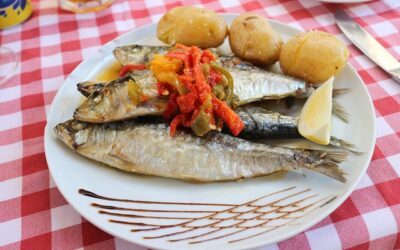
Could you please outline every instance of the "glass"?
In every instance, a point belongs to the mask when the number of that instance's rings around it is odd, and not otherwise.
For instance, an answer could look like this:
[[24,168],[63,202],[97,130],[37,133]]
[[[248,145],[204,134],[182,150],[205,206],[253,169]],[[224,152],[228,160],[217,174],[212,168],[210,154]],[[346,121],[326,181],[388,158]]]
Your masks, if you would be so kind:
[[59,0],[60,4],[60,7],[65,10],[70,11],[77,13],[83,13],[99,11],[106,8],[111,5],[111,3],[115,1],[113,0]]
[[10,49],[6,47],[0,46],[0,85],[6,82],[7,80],[13,76],[18,66],[18,61],[15,52]]

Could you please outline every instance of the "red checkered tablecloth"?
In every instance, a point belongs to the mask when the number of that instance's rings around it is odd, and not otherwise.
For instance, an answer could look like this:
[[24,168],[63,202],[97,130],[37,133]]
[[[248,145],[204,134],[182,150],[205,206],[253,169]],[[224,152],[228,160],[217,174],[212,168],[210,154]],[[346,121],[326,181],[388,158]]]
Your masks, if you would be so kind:
[[145,249],[106,234],[92,225],[75,212],[60,194],[50,177],[44,154],[43,136],[47,112],[56,93],[64,80],[81,61],[94,55],[100,46],[129,30],[157,21],[168,9],[181,5],[195,5],[221,12],[242,13],[252,11],[302,29],[318,29],[334,33],[349,46],[351,54],[350,63],[356,68],[367,86],[376,108],[377,139],[373,158],[366,174],[350,197],[332,214],[310,229],[282,242],[264,247],[260,249],[387,249],[400,248],[400,86],[352,45],[339,31],[334,22],[333,13],[336,9],[345,9],[399,60],[400,58],[400,0],[373,1],[361,4],[330,4],[309,0],[240,0],[220,1],[210,0],[180,1],[176,0],[132,1],[117,0],[111,7],[98,13],[82,14],[78,15],[60,10],[56,0],[46,1],[33,1],[34,12],[31,18],[23,24],[10,29],[0,31],[0,44],[8,47],[17,52],[21,63],[15,75],[4,85],[0,86],[0,248],[9,249],[73,249],[77,248],[98,249]]

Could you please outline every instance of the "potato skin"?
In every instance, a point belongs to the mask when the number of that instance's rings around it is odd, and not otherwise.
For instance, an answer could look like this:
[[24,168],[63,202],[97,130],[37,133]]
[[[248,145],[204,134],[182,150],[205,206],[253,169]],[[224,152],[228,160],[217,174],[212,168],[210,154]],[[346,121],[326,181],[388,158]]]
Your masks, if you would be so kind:
[[283,46],[279,60],[281,69],[285,74],[301,78],[311,83],[315,84],[324,82],[334,75],[338,74],[346,64],[349,54],[346,46],[334,36],[328,33],[319,31],[309,31],[307,32],[303,32],[293,37]]
[[232,52],[237,56],[243,59],[258,65],[270,65],[278,61],[281,48],[283,43],[281,38],[272,28],[266,19],[258,14],[250,13],[246,13],[234,19],[230,27],[229,36],[229,41]]
[[218,15],[213,11],[194,7],[187,6],[183,7],[176,7],[167,12],[160,20],[157,27],[157,37],[162,41],[169,44],[179,43],[190,46],[194,45],[204,49],[205,48],[217,47],[223,43],[225,38],[227,35],[227,25],[223,18]]

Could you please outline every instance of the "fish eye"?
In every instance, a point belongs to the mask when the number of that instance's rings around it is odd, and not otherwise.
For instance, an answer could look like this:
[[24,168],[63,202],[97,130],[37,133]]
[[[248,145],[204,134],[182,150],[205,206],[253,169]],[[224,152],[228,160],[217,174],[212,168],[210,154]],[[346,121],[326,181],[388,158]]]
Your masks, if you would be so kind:
[[96,92],[93,92],[92,96],[93,98],[93,102],[97,104],[97,103],[101,102],[102,98],[102,94],[101,96],[100,93],[98,91],[94,91]]

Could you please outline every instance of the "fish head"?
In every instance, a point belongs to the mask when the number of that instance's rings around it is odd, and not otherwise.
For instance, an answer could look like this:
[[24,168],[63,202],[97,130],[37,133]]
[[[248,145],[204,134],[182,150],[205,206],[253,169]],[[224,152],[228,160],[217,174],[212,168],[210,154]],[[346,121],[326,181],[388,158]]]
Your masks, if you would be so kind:
[[129,107],[127,105],[131,102],[128,102],[128,91],[126,82],[132,78],[128,75],[128,76],[115,80],[107,84],[99,84],[95,85],[86,83],[81,86],[86,91],[91,91],[91,94],[86,98],[84,102],[80,104],[74,113],[74,118],[81,121],[96,123],[101,123],[105,121],[112,121],[119,117],[122,117]]
[[80,93],[86,97],[90,96],[94,91],[99,90],[104,87],[105,83],[100,82],[84,81],[86,82],[81,82],[77,84],[77,88]]
[[102,121],[111,114],[108,114],[113,111],[110,105],[111,99],[110,101],[111,96],[109,88],[104,88],[100,90],[96,90],[91,94],[87,98],[75,111],[73,117],[78,120],[82,121],[91,122],[97,123]]
[[69,147],[72,149],[75,149],[79,146],[87,142],[88,140],[93,126],[90,126],[88,123],[82,122],[75,120],[69,120],[65,122],[58,124],[54,129],[55,134]]

